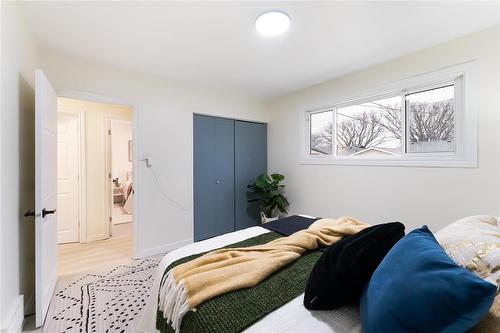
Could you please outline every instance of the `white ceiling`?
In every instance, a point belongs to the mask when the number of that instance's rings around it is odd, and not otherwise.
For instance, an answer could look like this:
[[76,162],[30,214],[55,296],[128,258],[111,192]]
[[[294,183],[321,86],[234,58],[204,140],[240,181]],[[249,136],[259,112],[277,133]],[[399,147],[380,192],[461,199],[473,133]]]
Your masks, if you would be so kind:
[[[292,2],[213,2],[25,2],[21,4],[33,31],[41,47],[58,50],[85,59],[157,75],[176,80],[238,91],[259,98],[267,98],[288,93],[373,64],[378,63],[475,31],[500,23],[500,2],[316,2],[310,1]],[[265,37],[258,35],[254,28],[254,20],[258,14],[269,9],[280,9],[286,11],[292,19],[291,29],[284,35],[277,37]]]

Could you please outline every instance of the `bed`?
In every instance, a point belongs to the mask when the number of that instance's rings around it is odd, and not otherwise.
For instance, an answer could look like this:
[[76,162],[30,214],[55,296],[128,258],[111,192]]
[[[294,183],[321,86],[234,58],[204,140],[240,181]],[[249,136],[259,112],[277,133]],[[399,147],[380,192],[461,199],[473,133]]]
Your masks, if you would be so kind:
[[133,199],[134,195],[133,188],[133,181],[129,180],[123,184],[123,188],[124,202],[123,208],[127,214],[132,214],[133,212]]
[[[354,306],[349,306],[333,311],[308,311],[303,305],[303,295],[301,295],[263,317],[245,330],[246,333],[257,332],[333,332],[337,333],[354,332],[361,332],[361,322],[358,309]],[[212,250],[270,232],[268,229],[256,226],[233,232],[209,239],[191,244],[170,252],[163,257],[155,274],[155,281],[141,317],[136,328],[136,332],[158,332],[155,324],[156,320],[157,300],[160,283],[163,273],[167,267],[175,261],[187,256]]]
[[133,203],[134,197],[132,172],[128,170],[127,175],[127,179],[122,185],[122,190],[124,197],[124,204],[123,208],[127,214],[132,214],[133,212]]
[[[137,332],[158,332],[157,327],[166,332],[179,331],[181,318],[183,331],[190,332],[361,332],[361,316],[356,306],[344,306],[332,311],[309,311],[303,306],[305,281],[310,280],[307,285],[308,309],[315,299],[330,300],[332,295],[328,288],[311,294],[311,270],[314,265],[313,274],[317,274],[318,260],[334,255],[337,248],[343,254],[346,246],[351,246],[351,256],[366,254],[365,259],[373,257],[373,250],[380,251],[380,247],[373,248],[372,244],[384,244],[389,238],[391,225],[402,223],[396,222],[379,224],[356,231],[354,226],[363,227],[361,222],[345,218],[350,223],[350,236],[325,252],[326,246],[311,248],[293,262],[287,264],[250,287],[231,291],[193,305],[195,313],[185,306],[185,297],[182,281],[189,279],[190,290],[210,293],[215,282],[228,284],[245,274],[259,274],[266,262],[260,261],[257,266],[239,266],[224,275],[222,280],[204,272],[194,271],[194,278],[184,275],[180,284],[169,284],[170,272],[183,263],[190,263],[176,273],[183,274],[201,262],[211,264],[210,257],[218,263],[227,259],[218,255],[229,253],[229,260],[240,258],[239,254],[258,240],[267,245],[270,239],[284,237],[285,244],[301,244],[293,241],[309,237],[302,233],[296,238],[296,230],[310,229],[303,222],[319,226],[330,223],[331,219],[316,219],[309,216],[301,215],[272,222],[223,235],[189,245],[173,251],[164,256],[154,276],[154,284],[136,328]],[[421,331],[423,325],[431,331],[441,331],[444,326],[450,331],[497,332],[500,322],[498,278],[500,253],[498,240],[500,219],[489,215],[467,217],[455,222],[433,234],[425,225],[410,232],[382,253],[381,261],[367,283],[361,302],[365,329],[373,331]],[[354,278],[363,272],[356,264],[342,268],[354,273]],[[418,247],[427,254],[417,259],[407,255]],[[328,279],[334,279],[340,288],[347,286],[340,276],[328,275]],[[346,263],[360,263],[365,268],[367,263],[361,259],[352,261],[348,255],[342,259]],[[419,288],[407,288],[408,277],[420,277],[411,283]],[[202,257],[201,261],[195,258],[219,248],[226,248]],[[185,317],[175,317],[175,311],[184,311]],[[383,242],[378,236],[377,230],[384,230]],[[435,281],[447,281],[436,290]],[[343,297],[341,291],[335,294],[335,300]],[[407,299],[417,297],[418,301],[407,303]],[[321,299],[325,292],[331,295]],[[194,284],[196,278],[202,283]],[[320,258],[318,252],[325,253]],[[331,267],[339,267],[338,262]]]

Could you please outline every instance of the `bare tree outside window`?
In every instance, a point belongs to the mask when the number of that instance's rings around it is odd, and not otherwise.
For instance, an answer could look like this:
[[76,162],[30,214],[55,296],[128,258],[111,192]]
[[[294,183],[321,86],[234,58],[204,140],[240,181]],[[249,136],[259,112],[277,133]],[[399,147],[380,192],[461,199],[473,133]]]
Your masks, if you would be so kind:
[[[390,110],[401,110],[400,103],[402,97],[397,96],[339,108],[337,110],[337,151],[338,155],[393,155],[401,153],[401,138],[395,138],[387,128],[389,126],[386,119]],[[400,121],[399,126],[402,126]]]
[[412,94],[406,95],[406,106],[408,114],[409,129],[408,134],[408,152],[454,152],[455,128],[454,95],[454,85],[448,86],[416,93]]
[[[454,151],[455,127],[454,123],[455,119],[454,100],[454,85],[442,87],[406,95],[406,108],[408,115],[408,134],[407,143],[409,152],[438,152]],[[402,122],[401,111],[395,108],[388,107],[384,115],[385,119],[382,123],[386,130],[395,138],[400,139],[402,135]]]
[[[372,157],[402,154],[403,123],[405,111],[407,118],[407,135],[406,139],[407,152],[454,152],[455,135],[454,84],[405,95],[405,110],[401,109],[401,95],[365,102],[336,109],[336,135],[335,142],[337,149],[337,156],[367,156]],[[333,111],[316,112],[310,115],[310,155],[331,155],[333,144]]]
[[332,137],[333,115],[333,110],[321,112],[310,114],[310,155],[332,155]]
[[384,139],[383,133],[384,129],[381,124],[381,118],[378,114],[371,112],[364,112],[350,116],[339,112],[339,120],[337,123],[338,134],[337,132],[337,143],[340,148],[348,148],[354,151],[357,150],[373,147],[383,143]]

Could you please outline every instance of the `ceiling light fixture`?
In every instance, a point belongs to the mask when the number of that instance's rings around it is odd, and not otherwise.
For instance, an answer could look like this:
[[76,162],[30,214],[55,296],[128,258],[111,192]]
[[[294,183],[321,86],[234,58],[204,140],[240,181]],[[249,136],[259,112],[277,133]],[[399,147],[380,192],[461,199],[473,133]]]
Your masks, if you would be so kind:
[[280,35],[287,31],[290,26],[291,21],[289,16],[285,12],[277,10],[273,10],[262,13],[258,16],[255,22],[255,26],[257,31],[261,34],[267,36],[275,36]]

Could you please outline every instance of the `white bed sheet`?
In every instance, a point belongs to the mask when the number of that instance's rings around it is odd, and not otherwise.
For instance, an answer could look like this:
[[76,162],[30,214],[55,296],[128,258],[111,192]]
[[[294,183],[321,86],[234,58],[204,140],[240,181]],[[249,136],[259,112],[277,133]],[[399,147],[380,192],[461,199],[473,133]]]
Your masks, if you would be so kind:
[[[264,332],[269,333],[293,332],[342,333],[361,332],[361,323],[358,308],[351,306],[331,311],[308,311],[303,305],[303,294],[267,315],[248,328],[243,332],[248,333]],[[155,327],[158,291],[161,278],[165,269],[173,262],[187,256],[215,249],[265,233],[270,231],[261,227],[253,227],[226,234],[188,245],[170,252],[163,257],[155,274],[155,280],[145,308],[136,328],[137,332],[147,333],[158,332]]]

